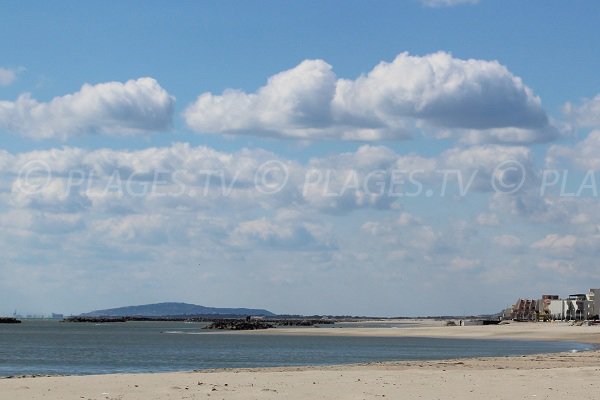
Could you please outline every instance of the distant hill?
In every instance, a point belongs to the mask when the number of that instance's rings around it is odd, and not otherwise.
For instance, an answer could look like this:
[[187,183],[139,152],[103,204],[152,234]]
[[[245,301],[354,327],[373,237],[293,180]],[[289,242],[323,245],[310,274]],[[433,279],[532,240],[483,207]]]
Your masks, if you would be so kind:
[[235,308],[216,308],[184,303],[167,302],[162,303],[132,306],[101,310],[97,310],[87,313],[81,314],[81,316],[92,317],[99,317],[103,316],[118,317],[132,316],[153,317],[184,316],[224,315],[233,316],[245,316],[249,315],[256,316],[275,316],[275,314],[267,310],[261,309]]

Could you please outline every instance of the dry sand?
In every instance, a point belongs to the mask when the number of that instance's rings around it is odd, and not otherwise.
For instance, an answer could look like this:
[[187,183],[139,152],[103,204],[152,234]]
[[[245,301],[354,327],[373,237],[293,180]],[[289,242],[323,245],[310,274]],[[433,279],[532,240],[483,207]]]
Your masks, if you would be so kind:
[[[244,369],[173,373],[0,379],[0,400],[41,399],[129,399],[133,400],[162,399],[449,399],[600,399],[600,350],[580,353],[564,353],[516,357],[482,358],[420,362],[395,362],[323,367]],[[288,329],[241,334],[290,334],[441,337],[537,339],[544,340],[568,340],[600,344],[600,327],[580,327],[563,324],[544,324],[514,323],[509,325],[460,327],[420,326],[400,329],[386,328],[326,328]],[[423,325],[436,325],[429,322]]]
[[445,322],[424,320],[425,321],[403,321],[399,322],[408,326],[401,328],[313,328],[293,328],[275,329],[260,331],[244,331],[239,334],[265,335],[278,334],[303,335],[363,336],[386,337],[421,337],[454,338],[508,339],[570,341],[600,344],[600,326],[574,326],[569,323],[522,323],[514,322],[509,324],[481,326],[445,326]]

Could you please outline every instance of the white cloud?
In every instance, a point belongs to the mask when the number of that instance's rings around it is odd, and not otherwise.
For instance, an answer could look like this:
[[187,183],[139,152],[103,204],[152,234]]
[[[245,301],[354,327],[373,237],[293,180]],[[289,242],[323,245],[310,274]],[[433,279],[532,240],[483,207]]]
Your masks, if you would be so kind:
[[521,246],[521,240],[517,237],[513,235],[506,234],[502,234],[504,235],[495,236],[492,240],[493,243],[497,245],[505,248],[509,248],[513,249],[517,248]]
[[585,257],[597,257],[600,244],[599,226],[592,222],[587,230],[585,226],[578,226],[576,231],[572,233],[564,234],[557,233],[549,234],[531,245],[532,249],[540,250],[561,258],[575,258],[581,261]]
[[22,233],[26,236],[30,236],[35,233],[45,235],[62,235],[83,230],[85,227],[85,222],[81,215],[58,213],[46,213],[35,211],[30,211],[14,209],[8,214],[0,214],[0,223],[6,229],[13,229]]
[[[266,84],[254,93],[248,93],[237,90],[226,90],[221,96],[206,92],[185,110],[184,117],[189,127],[200,133],[249,134],[312,140],[330,138],[353,140],[408,139],[418,127],[425,128],[457,130],[467,135],[469,141],[488,142],[524,143],[551,140],[556,132],[549,128],[548,119],[537,96],[505,67],[495,61],[456,59],[444,51],[421,57],[402,53],[390,63],[381,62],[368,73],[353,80],[336,78],[330,65],[321,60],[307,60],[295,67],[271,77]],[[473,130],[482,131],[474,136]]]
[[[25,181],[21,178],[17,178],[13,183],[11,190],[12,197],[10,202],[11,206],[19,208],[27,208],[47,210],[55,212],[77,212],[89,207],[91,203],[89,196],[76,190],[70,190],[69,184],[66,180],[60,179],[41,180],[34,182],[30,180]],[[40,190],[36,190],[39,184]]]
[[533,186],[527,187],[513,195],[508,195],[501,193],[494,193],[489,202],[490,209],[498,214],[516,216],[538,224],[543,223],[552,223],[564,225],[577,223],[576,216],[581,216],[591,212],[593,215],[596,211],[595,207],[587,199],[582,197],[558,196],[550,194],[541,195],[539,187]]
[[16,79],[17,78],[18,70],[5,68],[0,68],[0,86],[8,86],[12,84]]
[[[8,283],[2,290],[35,291],[41,299],[52,298],[52,293],[72,293],[69,288],[83,292],[103,287],[101,296],[125,302],[128,288],[135,288],[141,303],[154,296],[193,296],[199,283],[207,288],[201,295],[184,300],[201,302],[208,298],[215,304],[228,300],[233,290],[255,298],[239,297],[241,304],[253,301],[277,304],[281,312],[294,310],[293,300],[280,300],[329,289],[342,308],[356,306],[356,295],[385,304],[400,288],[413,296],[426,288],[437,295],[425,311],[434,313],[456,286],[468,279],[484,299],[501,281],[504,290],[527,290],[527,279],[519,281],[518,276],[561,281],[562,275],[550,271],[576,272],[574,286],[597,274],[595,262],[600,241],[597,199],[546,199],[539,216],[573,220],[571,225],[532,223],[526,218],[511,218],[508,210],[480,210],[481,203],[491,194],[480,192],[468,199],[426,198],[364,201],[364,187],[348,190],[354,193],[338,203],[320,194],[301,191],[307,169],[331,169],[333,189],[344,183],[347,171],[355,170],[361,183],[370,170],[424,169],[430,184],[435,169],[456,168],[462,171],[481,170],[489,179],[496,163],[512,158],[529,165],[532,151],[519,147],[495,146],[456,147],[436,157],[402,154],[383,146],[364,145],[353,151],[299,162],[287,160],[264,150],[218,151],[207,147],[176,144],[133,151],[105,149],[91,150],[68,147],[14,154],[0,150],[0,250],[4,256],[0,276]],[[289,168],[289,183],[279,194],[265,195],[255,191],[254,177],[262,162],[277,159]],[[16,184],[21,169],[36,160],[46,162],[53,172],[48,186],[37,193],[22,193]],[[139,195],[127,192],[127,177],[134,176],[136,189],[153,181],[153,171],[179,172],[178,179],[196,194],[160,195],[179,190],[178,184],[161,175],[157,194]],[[539,197],[504,196],[525,209],[541,203]],[[121,175],[123,192],[102,190],[117,171]],[[69,178],[72,171],[91,177],[91,186],[85,179],[67,191]],[[499,291],[480,311],[493,310],[507,300]],[[502,230],[510,224],[516,235],[512,236]],[[207,171],[221,171],[210,178],[206,180]],[[386,313],[393,314],[399,311],[392,306]],[[335,212],[353,213],[341,218]],[[317,298],[314,308],[323,312]],[[460,306],[446,305],[449,311]],[[250,286],[258,290],[238,290]]]
[[440,155],[440,166],[450,171],[457,172],[450,175],[465,190],[493,191],[497,188],[515,188],[521,186],[525,187],[533,182],[536,175],[531,152],[527,147],[517,146],[485,145],[464,148],[458,147],[447,150]]
[[389,234],[392,229],[390,225],[385,224],[375,221],[367,221],[361,226],[361,230],[373,236],[379,236],[385,234]]
[[250,133],[255,131],[263,134],[276,136],[282,134],[278,131],[285,131],[284,136],[303,138],[310,138],[313,132],[326,131],[331,122],[330,103],[335,91],[335,77],[329,65],[321,60],[306,60],[291,70],[285,71],[271,77],[265,86],[256,93],[250,94],[235,90],[227,90],[220,96],[205,92],[185,111],[184,115],[189,126],[199,131],[233,133]]
[[397,221],[398,225],[403,226],[414,226],[419,225],[422,223],[421,219],[411,214],[406,212],[402,212],[399,217]]
[[481,265],[481,260],[476,259],[472,259],[461,257],[456,257],[450,262],[449,269],[451,271],[457,271],[455,272],[464,271],[470,271],[479,268]]
[[[298,190],[295,182],[285,186],[281,191],[272,195],[265,195],[255,186],[257,171],[265,162],[278,159],[274,154],[261,150],[243,150],[233,153],[219,152],[206,147],[193,147],[186,144],[175,144],[169,147],[155,148],[133,151],[102,149],[90,151],[70,147],[17,154],[0,153],[0,164],[9,175],[4,190],[8,192],[12,206],[71,212],[86,209],[93,209],[98,211],[126,213],[144,211],[147,207],[167,209],[174,207],[193,209],[227,207],[231,210],[251,204],[272,207],[289,203]],[[291,172],[300,168],[288,162]],[[33,173],[27,173],[32,168]]]
[[561,159],[564,159],[584,170],[600,170],[600,130],[591,131],[586,138],[572,146],[566,146],[558,145],[552,146],[547,150],[546,163],[550,166],[555,166],[559,164]]
[[311,159],[305,169],[302,181],[298,184],[301,188],[303,199],[312,206],[325,211],[336,213],[341,213],[362,208],[388,209],[396,207],[399,200],[406,193],[415,192],[419,190],[418,184],[409,183],[412,172],[414,180],[424,181],[430,179],[437,164],[435,159],[425,158],[414,154],[400,155],[385,146],[363,145],[353,152],[342,153],[328,157]]
[[39,139],[52,138],[65,139],[69,137],[90,134],[133,135],[167,130],[170,126],[174,104],[174,99],[153,78],[141,78],[136,80],[130,80],[124,83],[112,82],[94,85],[84,84],[80,91],[60,97],[56,97],[48,102],[40,102],[34,99],[28,94],[23,94],[15,101],[0,101],[0,129],[25,136]]
[[105,242],[112,243],[118,246],[135,244],[154,245],[158,245],[168,242],[173,230],[182,222],[179,220],[174,221],[170,215],[166,214],[155,214],[151,212],[141,214],[136,214],[98,220],[90,224],[90,230],[96,238]]
[[466,4],[475,4],[479,3],[479,0],[420,0],[422,4],[423,4],[429,7],[448,7]]
[[[75,261],[108,260],[106,264],[145,276],[142,266],[154,259],[154,277],[160,274],[164,265],[191,265],[196,272],[199,263],[215,265],[214,270],[197,272],[204,274],[237,274],[240,282],[256,272],[260,279],[276,279],[277,285],[311,278],[301,268],[322,269],[314,275],[327,281],[337,275],[356,283],[366,276],[376,282],[375,276],[419,280],[434,276],[434,288],[453,281],[453,276],[471,272],[474,280],[492,276],[517,250],[524,261],[535,266],[541,258],[575,260],[574,255],[585,255],[582,265],[592,259],[600,241],[597,230],[598,218],[588,221],[586,215],[598,215],[598,207],[573,207],[560,203],[543,205],[545,210],[527,215],[557,218],[569,216],[576,221],[567,227],[577,233],[560,231],[532,246],[520,244],[532,242],[530,234],[543,239],[548,233],[542,223],[525,230],[529,219],[510,217],[508,209],[480,210],[476,202],[491,196],[481,192],[468,199],[438,198],[376,198],[372,201],[357,201],[368,197],[362,184],[369,171],[419,168],[427,171],[427,186],[434,178],[433,170],[451,168],[467,172],[477,169],[489,180],[497,163],[511,158],[531,164],[531,151],[526,148],[491,145],[451,149],[436,158],[427,158],[412,154],[399,154],[388,147],[365,145],[354,151],[312,159],[303,163],[282,159],[272,153],[258,149],[224,152],[205,147],[176,144],[170,146],[132,151],[104,149],[90,150],[69,147],[15,154],[0,150],[0,225],[5,228],[0,237],[13,265],[25,265],[16,249],[35,249],[37,259],[43,259],[45,254],[72,254]],[[306,171],[312,168],[332,171],[331,186],[333,191],[345,182],[349,170],[355,170],[361,184],[339,200],[319,193],[302,192]],[[263,162],[277,159],[289,168],[289,184],[277,194],[265,195],[254,189],[255,173]],[[20,170],[36,159],[51,167],[52,176],[48,185],[37,193],[22,193],[17,184]],[[154,171],[179,172],[178,180],[185,185],[186,193],[173,196],[163,194],[180,190],[178,183],[161,174],[157,192],[139,196],[136,189],[152,182]],[[522,207],[541,207],[539,197],[504,196]],[[91,177],[92,183],[76,181],[70,191],[68,182],[72,171]],[[525,232],[525,237],[513,237],[502,232],[502,227],[515,222],[515,231]],[[103,190],[117,171],[123,182],[114,190]],[[135,193],[127,193],[127,179],[134,175]],[[574,235],[576,245],[569,247],[567,235]],[[370,255],[364,263],[357,260],[362,254]],[[451,215],[450,219],[439,221],[439,215]],[[207,179],[207,171],[220,172]],[[341,220],[339,213],[353,213]],[[293,252],[294,257],[283,256],[282,252]]]
[[548,125],[542,128],[534,129],[513,127],[503,128],[496,128],[481,130],[472,129],[464,131],[457,131],[448,133],[447,137],[457,137],[462,143],[475,145],[487,143],[495,143],[509,145],[515,145],[533,143],[541,143],[550,141],[566,135],[565,131],[561,130],[554,125]]
[[[399,209],[403,203],[415,197],[446,196],[457,193],[467,195],[473,191],[488,192],[493,191],[492,180],[498,173],[495,169],[505,161],[514,160],[522,164],[527,174],[533,175],[531,153],[527,148],[492,145],[450,149],[437,158],[427,158],[412,154],[399,154],[387,147],[363,145],[355,151],[312,159],[304,164],[281,158],[270,152],[258,149],[233,152],[221,152],[205,147],[193,147],[188,144],[175,144],[167,147],[130,151],[103,149],[89,151],[71,147],[15,154],[0,151],[0,168],[13,176],[5,190],[13,206],[60,210],[70,212],[92,207],[109,211],[130,212],[147,206],[158,207],[212,208],[218,206],[235,209],[251,204],[266,208],[295,204],[330,214],[342,214],[361,209]],[[273,162],[285,169],[287,176],[281,176],[281,188],[270,196],[261,191],[261,167]],[[419,224],[418,218],[403,212],[397,223]],[[520,176],[502,177],[504,184],[519,183]],[[23,174],[30,166],[42,168],[36,172],[41,176]],[[40,190],[27,190],[29,186],[44,184]],[[51,176],[46,178],[44,167],[52,171]]]
[[600,128],[600,94],[591,99],[585,99],[578,105],[568,102],[564,105],[563,110],[566,116],[570,118],[577,126],[581,127],[596,128]]
[[587,253],[590,249],[592,242],[590,238],[583,239],[571,234],[562,235],[560,234],[549,234],[545,237],[535,242],[531,246],[532,249],[544,251],[544,253],[552,255],[556,257],[568,259],[573,258],[582,252]]
[[280,210],[273,219],[263,218],[241,222],[233,231],[230,238],[232,244],[236,246],[249,247],[262,246],[290,250],[320,250],[331,249],[336,247],[335,243],[328,231],[318,224],[308,221],[301,214],[295,213],[291,213],[286,210]]

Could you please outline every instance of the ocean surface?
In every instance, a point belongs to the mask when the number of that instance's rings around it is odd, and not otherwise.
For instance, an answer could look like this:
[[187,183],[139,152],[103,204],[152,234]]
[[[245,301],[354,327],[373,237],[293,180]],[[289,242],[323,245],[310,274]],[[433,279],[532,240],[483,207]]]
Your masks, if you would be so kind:
[[[272,335],[250,335],[242,333],[202,331],[203,324],[188,324],[181,322],[135,322],[102,324],[66,323],[55,321],[27,321],[14,325],[0,324],[0,376],[47,374],[52,375],[68,374],[72,375],[193,370],[215,368],[318,365],[394,360],[444,359],[463,357],[519,355],[550,352],[591,350],[591,345],[567,342],[412,338],[406,337],[347,337]],[[393,326],[386,329],[403,329]]]

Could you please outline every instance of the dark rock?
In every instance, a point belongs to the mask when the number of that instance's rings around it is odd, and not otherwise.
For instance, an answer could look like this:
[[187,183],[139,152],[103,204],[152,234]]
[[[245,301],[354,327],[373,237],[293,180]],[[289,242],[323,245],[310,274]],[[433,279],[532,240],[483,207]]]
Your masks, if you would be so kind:
[[127,320],[126,318],[106,317],[92,317],[72,316],[74,317],[69,317],[61,321],[64,322],[68,322],[91,323],[101,323],[122,322],[126,322]]
[[15,318],[9,317],[0,317],[0,323],[7,324],[16,324],[21,323],[21,321]]
[[213,322],[209,325],[202,329],[236,330],[252,330],[267,329],[272,328],[275,326],[265,321],[257,320],[241,320],[232,319],[228,320],[217,320]]

